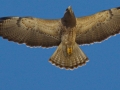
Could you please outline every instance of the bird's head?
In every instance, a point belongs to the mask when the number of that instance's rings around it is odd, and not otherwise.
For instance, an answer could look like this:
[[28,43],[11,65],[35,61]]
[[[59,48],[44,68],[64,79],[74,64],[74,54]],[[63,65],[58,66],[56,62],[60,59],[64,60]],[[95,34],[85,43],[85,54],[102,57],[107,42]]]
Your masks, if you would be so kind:
[[60,20],[62,20],[62,24],[67,27],[75,27],[76,25],[76,19],[73,11],[71,6],[69,6],[66,10],[64,15],[62,19]]

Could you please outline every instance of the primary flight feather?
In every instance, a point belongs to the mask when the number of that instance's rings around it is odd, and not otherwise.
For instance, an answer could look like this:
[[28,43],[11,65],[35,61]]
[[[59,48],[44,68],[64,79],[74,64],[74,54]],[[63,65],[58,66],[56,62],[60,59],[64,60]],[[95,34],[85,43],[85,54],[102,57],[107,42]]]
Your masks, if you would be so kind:
[[76,68],[85,64],[88,60],[87,56],[85,55],[79,47],[79,45],[90,44],[95,42],[99,42],[106,39],[111,36],[116,34],[120,32],[120,7],[115,8],[107,10],[102,11],[90,16],[88,16],[76,18],[72,9],[70,5],[66,10],[66,11],[64,15],[61,19],[51,20],[46,20],[37,18],[29,17],[4,17],[0,18],[0,36],[11,41],[17,42],[21,44],[22,43],[24,43],[29,46],[34,47],[40,46],[45,47],[47,47],[58,46],[57,50],[54,53],[49,60],[51,63],[61,68],[72,69]]

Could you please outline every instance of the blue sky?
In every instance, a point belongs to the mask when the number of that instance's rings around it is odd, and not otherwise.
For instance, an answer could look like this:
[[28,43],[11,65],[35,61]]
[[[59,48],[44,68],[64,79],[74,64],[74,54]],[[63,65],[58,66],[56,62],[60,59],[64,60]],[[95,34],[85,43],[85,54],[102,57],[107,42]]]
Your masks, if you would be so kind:
[[[30,48],[25,46],[27,45],[19,45],[13,42],[9,42],[5,40],[0,37],[0,90],[119,90],[120,88],[120,39],[120,35],[111,38],[101,43],[90,45],[81,46],[82,49],[86,54],[89,58],[90,61],[84,66],[79,68],[72,71],[64,70],[65,69],[60,69],[50,64],[48,61],[50,57],[54,52],[56,49],[56,47],[48,49],[42,48]],[[90,15],[100,11],[120,6],[120,0],[1,0],[0,3],[0,17],[7,16],[30,16],[47,19],[55,19],[60,18],[62,17],[64,13],[66,8],[70,5],[71,5],[73,9],[76,16],[77,17]]]

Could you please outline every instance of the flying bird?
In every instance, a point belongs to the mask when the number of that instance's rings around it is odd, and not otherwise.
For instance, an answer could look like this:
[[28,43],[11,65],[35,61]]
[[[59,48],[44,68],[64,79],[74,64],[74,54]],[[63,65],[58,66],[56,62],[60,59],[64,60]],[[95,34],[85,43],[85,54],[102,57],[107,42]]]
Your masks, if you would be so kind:
[[23,43],[31,47],[39,47],[37,46],[47,47],[58,46],[56,51],[54,53],[50,58],[49,61],[53,64],[61,68],[69,69],[73,69],[86,64],[87,61],[88,63],[88,58],[83,52],[80,48],[79,45],[90,44],[96,42],[101,42],[101,41],[106,39],[109,37],[119,33],[120,31],[120,7],[114,8],[107,10],[105,10],[89,16],[80,17],[76,18],[72,9],[70,5],[66,10],[63,17],[60,19],[48,20],[50,19],[43,19],[31,17],[4,17],[0,18],[0,36],[4,38],[5,39],[9,39],[7,40],[17,42],[21,44]]

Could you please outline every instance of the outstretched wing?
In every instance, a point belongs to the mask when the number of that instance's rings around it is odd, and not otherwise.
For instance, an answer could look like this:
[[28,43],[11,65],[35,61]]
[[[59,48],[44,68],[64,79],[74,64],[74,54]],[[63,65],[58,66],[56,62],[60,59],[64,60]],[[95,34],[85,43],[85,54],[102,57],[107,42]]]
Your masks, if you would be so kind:
[[59,20],[45,20],[36,18],[28,17],[2,17],[4,18],[0,18],[0,36],[2,36],[4,38],[10,40],[8,41],[12,41],[20,43],[24,43],[29,46],[41,46],[46,47],[55,46],[59,45],[61,41],[60,37],[59,26],[59,22],[60,24]]
[[80,18],[77,18],[77,31],[76,42],[81,45],[82,44],[88,44],[96,42],[99,42],[107,38],[120,32],[120,7],[116,8],[115,8],[108,10],[104,10],[106,11],[99,12],[93,15]]

